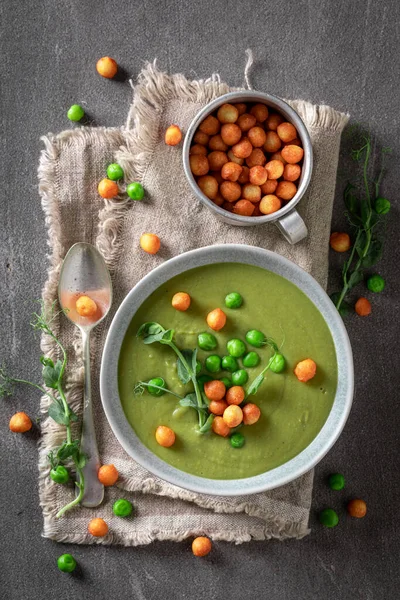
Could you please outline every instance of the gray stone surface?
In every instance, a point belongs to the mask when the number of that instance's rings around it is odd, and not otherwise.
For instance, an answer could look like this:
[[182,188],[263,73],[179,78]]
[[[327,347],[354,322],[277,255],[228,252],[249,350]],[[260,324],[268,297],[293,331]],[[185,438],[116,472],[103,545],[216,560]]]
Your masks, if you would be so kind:
[[[251,76],[255,87],[289,98],[300,97],[316,102],[324,102],[351,113],[353,120],[368,123],[378,142],[392,147],[395,152],[384,186],[385,194],[396,203],[387,224],[385,254],[379,270],[389,282],[384,294],[373,298],[373,315],[367,319],[350,317],[347,323],[354,350],[357,382],[354,407],[343,435],[316,471],[311,536],[301,541],[251,543],[237,546],[217,542],[208,560],[194,559],[188,543],[159,543],[139,548],[61,546],[40,537],[42,520],[38,505],[36,435],[15,436],[8,433],[8,418],[19,408],[35,415],[39,398],[21,389],[0,407],[1,447],[0,489],[2,513],[0,568],[0,597],[8,600],[121,599],[204,598],[304,600],[319,598],[326,600],[391,600],[399,597],[398,461],[399,397],[398,335],[399,295],[399,225],[398,183],[400,55],[399,4],[395,0],[343,1],[315,0],[291,2],[258,0],[185,2],[179,1],[108,2],[46,0],[42,2],[2,0],[1,7],[1,177],[0,282],[1,322],[0,353],[13,371],[39,377],[38,344],[27,326],[35,297],[39,297],[46,274],[46,237],[37,189],[36,171],[42,134],[71,126],[64,115],[71,103],[82,103],[97,125],[120,126],[126,116],[132,93],[127,82],[111,82],[98,78],[93,66],[101,55],[113,55],[131,77],[136,75],[145,61],[158,57],[160,67],[192,77],[206,77],[213,70],[234,86],[243,84],[244,49],[251,46],[258,61]],[[360,522],[344,517],[344,501],[353,495],[367,499],[369,515]],[[314,512],[329,504],[338,509],[344,518],[334,531],[319,527]],[[64,551],[72,551],[83,568],[72,576],[57,572],[55,558]],[[328,472],[340,470],[349,481],[344,493],[329,492],[324,480]],[[342,183],[338,185],[333,228],[343,228]],[[334,288],[342,258],[332,255],[331,284]],[[348,145],[344,144],[340,168],[348,164]]]

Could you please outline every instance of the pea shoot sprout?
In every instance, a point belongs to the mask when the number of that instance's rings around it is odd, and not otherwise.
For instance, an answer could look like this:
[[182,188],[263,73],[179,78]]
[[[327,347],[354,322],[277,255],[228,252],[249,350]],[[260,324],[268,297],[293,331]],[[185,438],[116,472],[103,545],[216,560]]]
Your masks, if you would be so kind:
[[385,172],[385,159],[392,149],[382,148],[382,163],[378,176],[372,182],[369,175],[372,150],[372,142],[369,134],[361,133],[361,141],[359,147],[351,151],[352,158],[361,164],[362,175],[361,184],[357,186],[348,182],[344,192],[344,200],[346,208],[346,216],[354,232],[351,252],[349,257],[344,263],[342,270],[342,290],[331,295],[331,299],[342,316],[347,315],[351,307],[346,301],[349,292],[364,279],[365,270],[376,264],[381,258],[383,249],[382,236],[378,236],[378,227],[382,220],[382,216],[390,210],[390,202],[379,195],[383,176]]
[[[52,324],[61,311],[56,313],[55,301],[47,312],[43,302],[41,302],[41,311],[33,314],[31,325],[34,331],[39,331],[51,337],[60,350],[61,358],[55,362],[49,357],[41,356],[40,361],[43,366],[42,375],[44,386],[23,379],[10,376],[3,365],[0,370],[0,397],[10,396],[14,392],[15,385],[22,384],[30,386],[38,390],[44,395],[50,398],[51,402],[48,408],[48,415],[58,424],[66,427],[66,439],[59,447],[54,449],[49,453],[48,458],[51,468],[50,477],[61,484],[67,482],[67,476],[60,467],[70,463],[74,465],[77,477],[75,483],[79,491],[78,495],[69,503],[59,510],[56,516],[60,517],[68,511],[80,503],[84,492],[84,477],[82,469],[86,462],[86,457],[81,453],[79,440],[74,440],[72,434],[72,423],[78,421],[78,417],[68,403],[63,385],[63,378],[67,365],[67,354],[65,348],[52,330]],[[60,477],[60,473],[64,473],[64,477]]]

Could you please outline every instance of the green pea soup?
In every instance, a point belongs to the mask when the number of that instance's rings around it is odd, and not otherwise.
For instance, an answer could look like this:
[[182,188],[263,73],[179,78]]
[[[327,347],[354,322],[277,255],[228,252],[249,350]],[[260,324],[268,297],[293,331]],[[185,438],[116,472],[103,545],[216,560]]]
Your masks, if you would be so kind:
[[[183,471],[202,477],[217,479],[238,479],[258,475],[281,465],[296,456],[309,445],[323,427],[333,404],[337,383],[336,353],[330,332],[320,312],[301,290],[283,277],[259,267],[235,263],[223,263],[196,268],[174,277],[152,293],[135,314],[125,336],[120,353],[118,372],[120,398],[128,421],[143,444],[164,461]],[[218,342],[217,348],[208,352],[199,349],[198,358],[202,364],[202,373],[206,373],[205,362],[207,356],[218,354],[221,358],[227,354],[226,345],[231,338],[245,339],[246,331],[257,328],[277,342],[286,360],[286,369],[280,374],[267,371],[265,379],[256,395],[249,397],[248,401],[256,403],[262,411],[258,423],[240,429],[246,440],[241,448],[233,448],[229,440],[213,433],[199,434],[197,430],[198,417],[195,409],[179,407],[177,398],[168,394],[156,398],[146,391],[141,395],[134,395],[135,383],[161,376],[169,389],[182,396],[193,390],[192,384],[183,385],[177,376],[176,355],[170,347],[155,343],[147,346],[136,334],[140,326],[146,321],[156,321],[166,328],[175,330],[174,342],[181,349],[196,349],[198,333],[211,331],[206,322],[207,313],[219,306],[227,315],[227,323],[221,332],[214,332]],[[293,373],[296,363],[306,358],[311,358],[317,363],[317,375],[307,383],[299,382]],[[246,369],[249,376],[247,387],[266,365],[271,355],[270,347],[254,348],[246,343],[247,352],[255,349],[262,361],[255,367]],[[169,448],[160,447],[155,440],[155,429],[163,424],[174,430],[177,442]],[[171,306],[173,294],[186,291],[193,299],[187,312],[179,312]],[[243,296],[243,305],[236,309],[225,308],[224,297],[234,290]],[[231,373],[221,370],[214,378],[231,377]],[[243,368],[242,359],[238,359],[239,368]]]

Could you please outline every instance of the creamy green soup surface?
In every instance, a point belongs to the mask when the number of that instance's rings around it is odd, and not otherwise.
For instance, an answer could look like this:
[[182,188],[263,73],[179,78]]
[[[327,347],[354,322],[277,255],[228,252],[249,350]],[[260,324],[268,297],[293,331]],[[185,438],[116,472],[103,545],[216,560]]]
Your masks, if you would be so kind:
[[[168,463],[181,470],[203,477],[218,479],[238,479],[257,475],[279,466],[296,456],[310,444],[324,425],[333,404],[337,383],[336,353],[330,332],[320,312],[301,290],[281,276],[258,267],[233,263],[223,263],[193,269],[175,277],[156,290],[142,305],[135,315],[128,329],[121,350],[119,361],[119,388],[122,405],[128,420],[139,438],[151,451]],[[199,350],[198,357],[203,365],[202,373],[206,373],[203,360],[210,354],[227,355],[226,344],[231,337],[245,340],[246,331],[257,328],[277,342],[287,362],[285,371],[279,375],[269,371],[256,395],[249,397],[249,401],[259,405],[262,415],[257,423],[240,429],[246,440],[242,448],[233,448],[228,440],[211,432],[202,435],[197,432],[198,417],[195,409],[178,407],[178,399],[170,394],[155,398],[146,391],[141,395],[134,395],[135,383],[160,376],[165,380],[168,388],[183,396],[194,389],[191,384],[183,385],[177,377],[176,356],[171,348],[155,343],[147,346],[135,334],[144,322],[155,321],[167,328],[175,329],[175,342],[180,349],[194,349],[197,345],[197,335],[204,331],[212,332],[207,326],[206,315],[218,306],[227,314],[227,323],[221,332],[214,332],[219,345],[212,353]],[[292,372],[296,364],[306,358],[311,358],[317,363],[317,375],[307,383],[300,383]],[[161,424],[174,429],[177,442],[170,448],[159,447],[155,438],[155,430]],[[272,351],[267,347],[258,349],[247,345],[248,351],[254,350],[261,355],[259,367],[247,369],[250,383],[266,365]],[[188,292],[193,302],[187,312],[179,312],[171,306],[172,296],[178,292]],[[239,292],[245,300],[240,309],[226,309],[224,302],[225,295],[233,291]],[[231,377],[229,373],[222,371],[212,378]]]

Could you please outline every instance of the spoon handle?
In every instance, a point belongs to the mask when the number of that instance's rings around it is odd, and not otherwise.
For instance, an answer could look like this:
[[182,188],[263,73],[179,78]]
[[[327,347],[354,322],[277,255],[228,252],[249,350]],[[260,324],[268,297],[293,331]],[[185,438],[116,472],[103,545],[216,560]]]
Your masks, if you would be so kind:
[[83,359],[84,371],[84,401],[82,427],[81,446],[81,451],[86,455],[87,459],[86,465],[82,469],[85,481],[84,484],[84,495],[81,504],[86,507],[96,507],[103,501],[104,493],[104,487],[98,479],[98,472],[100,465],[100,460],[97,445],[93,415],[91,391],[90,352],[90,332],[82,330]]

